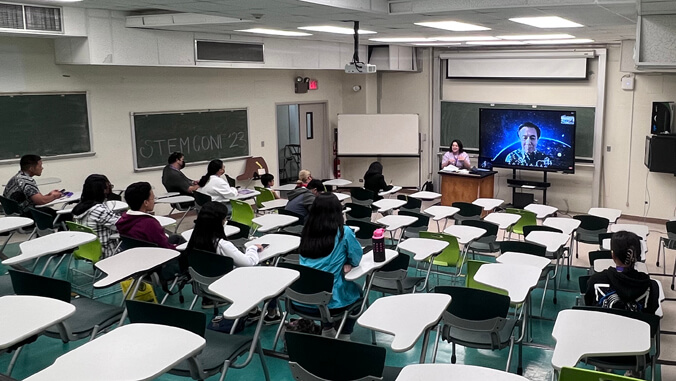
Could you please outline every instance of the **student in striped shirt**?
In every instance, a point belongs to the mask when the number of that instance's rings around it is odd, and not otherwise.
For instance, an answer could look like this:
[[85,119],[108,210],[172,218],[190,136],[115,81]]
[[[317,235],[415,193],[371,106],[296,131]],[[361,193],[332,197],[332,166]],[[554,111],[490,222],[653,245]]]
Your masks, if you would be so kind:
[[116,226],[119,216],[107,207],[105,203],[107,194],[110,190],[110,182],[106,176],[98,174],[94,174],[87,177],[83,186],[82,195],[80,201],[73,210],[73,215],[76,223],[92,228],[101,242],[104,259],[113,255],[118,242],[110,237],[117,232]]

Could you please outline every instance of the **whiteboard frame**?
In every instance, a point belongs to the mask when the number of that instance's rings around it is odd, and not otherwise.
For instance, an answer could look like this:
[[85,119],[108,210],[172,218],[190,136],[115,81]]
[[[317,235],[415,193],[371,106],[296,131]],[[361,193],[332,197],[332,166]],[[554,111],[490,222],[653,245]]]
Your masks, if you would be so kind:
[[[46,161],[84,157],[95,156],[96,152],[94,148],[93,130],[92,123],[90,94],[89,91],[69,91],[65,92],[14,92],[0,93],[0,96],[16,96],[39,95],[73,95],[84,94],[85,96],[87,108],[87,114],[89,137],[90,150],[86,152],[75,153],[58,155],[44,156],[41,155],[41,160]],[[11,165],[20,163],[20,158],[8,159],[0,160],[0,165]]]
[[[187,113],[206,112],[233,111],[245,110],[247,113],[247,139],[249,155],[226,158],[217,158],[223,161],[234,161],[253,157],[251,153],[250,128],[249,111],[249,107],[241,107],[237,108],[215,109],[199,109],[191,110],[169,111],[137,112],[130,112],[130,122],[132,146],[132,155],[134,171],[136,173],[156,170],[164,167],[167,165],[139,168],[138,166],[136,154],[135,129],[134,116],[139,115],[175,114]],[[202,165],[209,162],[208,160],[203,160],[194,162],[186,163],[186,166]]]

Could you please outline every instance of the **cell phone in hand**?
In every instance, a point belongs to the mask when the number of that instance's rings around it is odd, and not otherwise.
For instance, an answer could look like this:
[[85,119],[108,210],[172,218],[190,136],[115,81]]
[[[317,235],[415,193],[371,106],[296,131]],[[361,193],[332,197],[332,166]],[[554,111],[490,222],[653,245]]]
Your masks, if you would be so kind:
[[268,247],[270,245],[268,244],[264,243],[260,245],[264,248],[264,249]]

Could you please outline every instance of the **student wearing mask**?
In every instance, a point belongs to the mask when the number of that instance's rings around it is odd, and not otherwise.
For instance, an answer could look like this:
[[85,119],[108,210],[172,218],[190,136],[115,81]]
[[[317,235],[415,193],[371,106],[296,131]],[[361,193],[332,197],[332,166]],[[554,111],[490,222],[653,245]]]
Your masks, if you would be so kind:
[[168,165],[164,167],[162,175],[162,183],[166,189],[167,192],[178,192],[183,195],[190,195],[199,187],[196,182],[188,178],[182,171],[185,166],[185,156],[180,152],[172,152],[168,158]]

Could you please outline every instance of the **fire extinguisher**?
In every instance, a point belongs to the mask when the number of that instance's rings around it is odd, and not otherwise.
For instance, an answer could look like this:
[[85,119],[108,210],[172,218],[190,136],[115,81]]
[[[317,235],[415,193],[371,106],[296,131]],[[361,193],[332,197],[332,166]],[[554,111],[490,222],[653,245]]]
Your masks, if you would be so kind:
[[340,160],[337,156],[334,160],[334,177],[337,178],[341,178],[340,161]]
[[337,148],[338,130],[334,128],[333,152],[334,156],[334,166],[333,170],[335,179],[336,178],[340,178],[341,176],[340,164],[340,160],[337,156]]

